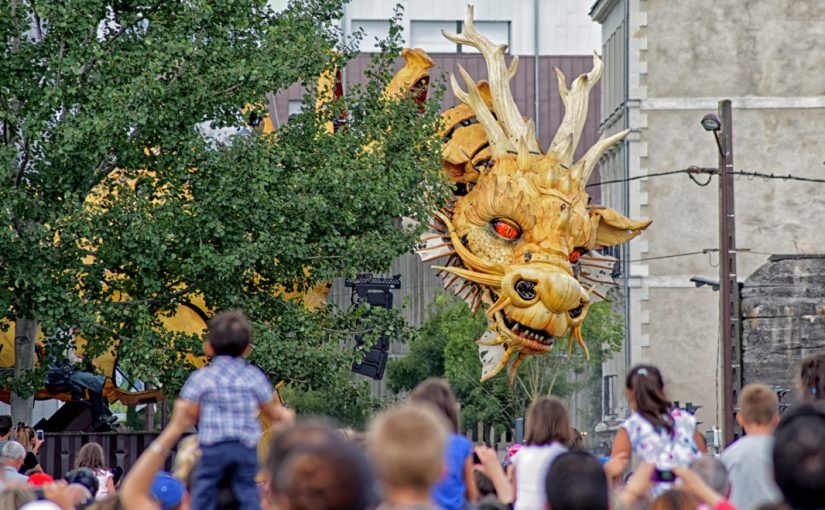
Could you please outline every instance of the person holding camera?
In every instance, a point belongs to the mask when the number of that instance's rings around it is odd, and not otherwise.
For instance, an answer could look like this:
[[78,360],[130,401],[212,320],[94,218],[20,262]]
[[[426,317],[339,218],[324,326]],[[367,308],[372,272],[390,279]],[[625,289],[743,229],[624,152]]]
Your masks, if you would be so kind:
[[39,452],[44,440],[42,435],[42,431],[36,431],[31,427],[24,425],[22,422],[17,425],[16,439],[25,449],[27,453],[22,466],[19,470],[20,474],[29,475],[43,471],[38,458]]
[[692,415],[673,406],[664,391],[664,382],[660,372],[656,367],[649,365],[638,365],[631,370],[626,379],[626,395],[632,414],[624,421],[615,437],[611,457],[615,459],[621,459],[625,465],[629,462],[631,453],[636,455],[640,460],[655,465],[653,495],[658,495],[673,487],[676,477],[673,468],[680,466],[689,466],[701,451],[706,454],[706,446],[696,430],[696,420]]

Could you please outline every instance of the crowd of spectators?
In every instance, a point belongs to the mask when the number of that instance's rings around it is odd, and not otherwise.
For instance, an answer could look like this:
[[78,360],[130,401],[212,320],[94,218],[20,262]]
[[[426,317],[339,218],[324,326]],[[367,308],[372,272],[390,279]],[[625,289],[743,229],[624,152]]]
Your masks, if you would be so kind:
[[[273,400],[271,385],[244,358],[251,348],[251,329],[241,313],[219,314],[210,324],[207,350],[213,358],[212,365],[193,374],[175,403],[171,420],[121,480],[119,470],[108,467],[102,446],[89,442],[77,453],[73,470],[57,481],[44,472],[36,456],[42,442],[19,426],[14,431],[9,417],[0,417],[0,450],[4,474],[0,484],[0,510],[225,510],[585,510],[630,509],[675,510],[757,510],[825,508],[825,408],[820,404],[825,388],[825,354],[804,360],[798,377],[801,399],[780,417],[777,394],[765,385],[748,385],[740,395],[737,419],[746,433],[717,457],[708,454],[693,416],[674,407],[667,398],[663,376],[655,366],[635,366],[626,379],[626,395],[632,412],[616,435],[611,456],[601,460],[582,449],[581,435],[573,428],[562,400],[543,396],[532,403],[527,413],[524,445],[511,447],[502,463],[496,450],[472,443],[459,433],[459,406],[447,381],[430,378],[412,391],[408,399],[374,416],[365,434],[335,428],[323,421],[296,421],[293,413]],[[260,466],[256,446],[261,434],[256,414],[265,413],[274,427]],[[175,449],[171,472],[162,470]]]

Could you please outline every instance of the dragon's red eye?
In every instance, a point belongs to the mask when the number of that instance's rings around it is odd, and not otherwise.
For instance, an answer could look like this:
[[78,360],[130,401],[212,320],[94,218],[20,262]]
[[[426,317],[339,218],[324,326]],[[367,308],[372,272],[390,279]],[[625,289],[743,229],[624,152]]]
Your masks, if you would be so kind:
[[512,240],[517,239],[521,234],[521,230],[515,225],[505,220],[501,219],[497,219],[492,221],[492,225],[495,232],[500,236],[505,239]]

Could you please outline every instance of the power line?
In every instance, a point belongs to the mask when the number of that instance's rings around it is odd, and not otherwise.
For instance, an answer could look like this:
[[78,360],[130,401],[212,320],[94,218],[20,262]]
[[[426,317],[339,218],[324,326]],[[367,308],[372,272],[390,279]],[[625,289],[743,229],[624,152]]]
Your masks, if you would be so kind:
[[663,172],[645,174],[622,179],[619,179],[607,181],[601,181],[597,183],[589,184],[585,187],[594,187],[603,184],[607,184],[622,183],[647,178],[687,173],[690,174],[709,174],[718,172],[717,168],[707,168],[692,166],[688,168]]
[[[656,177],[680,174],[688,174],[691,179],[697,184],[701,186],[706,186],[713,175],[718,175],[718,168],[713,168],[692,166],[687,168],[677,170],[639,175],[627,178],[603,181],[586,185],[586,188],[595,187],[604,184],[610,184],[623,183],[652,177]],[[797,176],[791,174],[783,175],[778,175],[773,173],[769,173],[745,171],[730,171],[730,175],[744,176],[754,178],[761,178],[767,180],[777,180],[794,181],[818,183],[825,183],[825,179],[812,178]],[[697,181],[693,176],[699,174],[703,174],[708,175],[708,181],[704,182]]]
[[[717,248],[709,248],[699,251],[689,252],[641,258],[627,261],[631,263],[665,259],[677,258],[702,254],[716,253],[720,250]],[[736,250],[737,254],[744,254],[765,255],[767,256],[774,255],[774,253],[763,252],[740,248]]]
[[683,257],[709,253],[710,252],[717,252],[719,249],[706,249],[706,250],[667,255],[651,257],[641,258],[627,261],[630,263],[641,262],[646,261],[666,259]]
[[751,177],[757,177],[765,179],[769,179],[790,180],[806,182],[825,183],[825,179],[821,179],[795,176],[790,174],[784,175],[778,175],[771,173],[770,174],[758,172],[738,171],[731,171],[730,173],[734,175],[739,175]]

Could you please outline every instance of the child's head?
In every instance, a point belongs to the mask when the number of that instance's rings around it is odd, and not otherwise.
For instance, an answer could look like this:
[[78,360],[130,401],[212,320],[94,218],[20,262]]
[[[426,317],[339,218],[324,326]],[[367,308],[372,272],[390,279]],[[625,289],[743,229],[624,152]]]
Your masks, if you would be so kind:
[[99,444],[92,442],[85,444],[79,451],[75,463],[75,468],[88,468],[94,470],[106,469],[105,457],[103,448]]
[[326,444],[309,446],[295,450],[284,460],[271,482],[275,490],[274,507],[285,510],[342,510],[375,508],[378,499],[375,490],[375,481],[368,459],[358,447],[341,438],[336,438]]
[[540,397],[531,404],[527,412],[525,431],[525,444],[538,446],[547,445],[556,442],[566,446],[571,442],[571,430],[568,413],[563,403],[557,397]]
[[654,365],[637,365],[631,370],[626,379],[626,392],[632,409],[653,425],[672,431],[672,421],[669,415],[671,403],[665,395],[663,378],[660,372]]
[[737,413],[737,420],[743,427],[764,426],[775,426],[779,419],[777,394],[764,384],[748,384],[741,392],[738,400],[739,410]]
[[206,353],[212,356],[223,356],[239,357],[244,356],[251,344],[251,327],[245,315],[239,311],[226,311],[218,314],[211,319],[208,324],[208,350],[212,351]]
[[429,406],[407,404],[381,413],[372,422],[369,428],[367,440],[368,449],[379,481],[390,491],[394,489],[403,489],[419,491],[425,494],[437,482],[443,471],[443,457],[448,435],[447,421]]
[[806,357],[803,361],[800,368],[799,383],[803,401],[813,402],[825,399],[825,354],[819,354]]
[[429,404],[434,407],[443,414],[451,426],[452,432],[457,433],[459,429],[459,424],[458,405],[455,397],[449,385],[445,380],[438,378],[429,378],[417,386],[411,393],[410,398],[412,402]]

